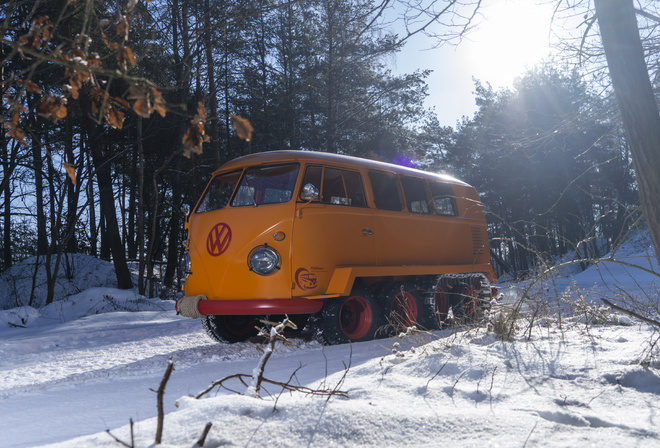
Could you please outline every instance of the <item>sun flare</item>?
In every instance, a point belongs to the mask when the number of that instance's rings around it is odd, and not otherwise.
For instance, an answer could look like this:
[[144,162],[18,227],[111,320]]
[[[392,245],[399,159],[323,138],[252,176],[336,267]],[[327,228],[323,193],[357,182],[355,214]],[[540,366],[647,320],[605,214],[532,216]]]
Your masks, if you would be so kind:
[[466,45],[465,61],[474,77],[497,87],[509,86],[515,78],[547,56],[549,52],[548,38],[552,13],[548,4],[541,4],[528,0],[499,0],[483,6],[483,18],[476,29],[469,33],[462,45]]

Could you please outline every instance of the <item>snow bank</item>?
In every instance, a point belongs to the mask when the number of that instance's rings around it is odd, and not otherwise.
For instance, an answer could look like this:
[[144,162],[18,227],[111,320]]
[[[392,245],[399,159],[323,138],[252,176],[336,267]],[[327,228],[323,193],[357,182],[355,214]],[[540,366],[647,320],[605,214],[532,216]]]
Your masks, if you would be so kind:
[[[23,306],[29,306],[39,308],[45,305],[47,294],[47,279],[45,263],[45,256],[28,258],[18,263],[0,275],[0,309],[8,309]],[[92,287],[117,287],[113,264],[84,254],[65,254],[61,260],[59,271],[55,280],[54,301],[58,301]],[[52,265],[55,261],[53,256]]]
[[139,311],[161,311],[174,309],[174,302],[157,299],[147,299],[137,294],[136,290],[120,290],[113,288],[102,288],[98,287],[87,289],[80,293],[72,295],[38,309],[28,306],[17,307],[7,310],[0,311],[0,331],[7,326],[17,328],[37,327],[55,323],[64,323],[92,315],[118,311],[134,312]]

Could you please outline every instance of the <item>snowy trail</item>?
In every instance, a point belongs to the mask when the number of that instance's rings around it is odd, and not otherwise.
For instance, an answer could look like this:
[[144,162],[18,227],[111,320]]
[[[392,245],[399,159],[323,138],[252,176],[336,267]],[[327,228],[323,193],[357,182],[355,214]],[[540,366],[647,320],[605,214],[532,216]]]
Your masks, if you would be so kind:
[[[99,432],[125,425],[130,418],[139,421],[156,416],[156,395],[149,390],[157,388],[170,356],[174,358],[175,372],[167,386],[165,405],[166,412],[176,411],[174,403],[177,398],[202,391],[213,381],[235,373],[251,373],[260,355],[252,343],[227,345],[215,343],[203,332],[199,320],[182,319],[171,311],[158,312],[119,312],[90,316],[63,324],[5,331],[0,335],[0,426],[0,445],[6,448],[37,445],[67,440],[77,436]],[[329,374],[344,367],[340,361],[327,361],[322,352],[341,351],[348,355],[348,348],[333,347],[321,349],[319,344],[295,341],[292,348],[278,348],[278,355],[269,365],[269,378],[286,380],[300,363],[323,363]],[[318,369],[304,370],[297,377],[312,382],[321,380]],[[377,347],[381,356],[386,351]]]
[[[253,344],[216,344],[206,337],[198,321],[179,318],[172,312],[107,313],[61,324],[1,332],[0,437],[2,447],[13,448],[62,443],[57,446],[117,446],[104,431],[108,429],[124,438],[129,417],[136,421],[135,431],[144,438],[138,446],[149,446],[156,410],[154,394],[171,355],[176,367],[166,391],[166,441],[183,437],[191,427],[198,431],[207,419],[216,425],[215,445],[258,446],[271,435],[281,438],[281,446],[331,446],[401,446],[407,440],[416,440],[418,446],[435,446],[439,437],[458,446],[521,446],[529,435],[536,446],[552,437],[551,446],[573,446],[578,439],[602,446],[660,446],[660,404],[660,376],[655,369],[644,368],[637,362],[652,331],[644,326],[605,326],[589,328],[576,324],[572,330],[539,329],[529,342],[504,343],[481,330],[454,333],[447,331],[401,340],[397,355],[390,351],[399,340],[388,339],[344,346],[322,347],[317,343],[295,340],[292,347],[279,346],[267,367],[267,378],[286,381],[301,364],[295,380],[306,385],[333,384],[342,374],[346,362],[352,365],[344,387],[351,394],[348,401],[305,398],[287,395],[280,401],[281,414],[273,414],[273,400],[256,400],[224,392],[213,393],[201,402],[182,398],[205,389],[210,382],[236,373],[251,373],[260,355]],[[88,441],[71,442],[71,438],[92,434]],[[185,439],[169,446],[191,446]],[[178,399],[184,405],[178,409],[173,405]]]

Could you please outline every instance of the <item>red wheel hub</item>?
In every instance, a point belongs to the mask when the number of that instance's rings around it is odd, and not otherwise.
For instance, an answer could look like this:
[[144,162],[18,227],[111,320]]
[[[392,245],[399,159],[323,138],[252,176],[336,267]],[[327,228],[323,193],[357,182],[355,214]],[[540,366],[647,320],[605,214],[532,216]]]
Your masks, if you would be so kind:
[[418,310],[416,301],[413,295],[408,291],[402,291],[395,295],[393,302],[393,307],[395,323],[401,330],[413,326],[417,320]]
[[363,297],[358,295],[354,295],[349,297],[344,303],[340,310],[340,322],[342,330],[346,336],[352,339],[359,339],[365,336],[371,327],[373,316],[371,307],[367,300]]
[[434,297],[435,301],[435,311],[439,322],[443,322],[447,315],[448,310],[449,306],[447,293],[443,285],[438,284],[435,289]]
[[464,296],[464,300],[463,304],[465,315],[472,317],[477,314],[478,300],[478,295],[479,293],[477,289],[474,285],[468,285],[463,292]]

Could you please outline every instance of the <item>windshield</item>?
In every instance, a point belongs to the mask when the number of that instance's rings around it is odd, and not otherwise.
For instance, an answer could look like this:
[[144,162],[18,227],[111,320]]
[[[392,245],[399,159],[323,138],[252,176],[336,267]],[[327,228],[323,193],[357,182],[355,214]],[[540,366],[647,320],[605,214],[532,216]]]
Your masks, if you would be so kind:
[[288,164],[284,165],[266,166],[249,168],[245,170],[233,199],[231,205],[235,207],[240,206],[254,206],[258,205],[288,202],[292,197],[299,169],[299,164]]
[[219,175],[213,178],[206,191],[196,210],[196,213],[202,213],[223,208],[228,204],[237,182],[240,177],[241,171],[236,171]]

